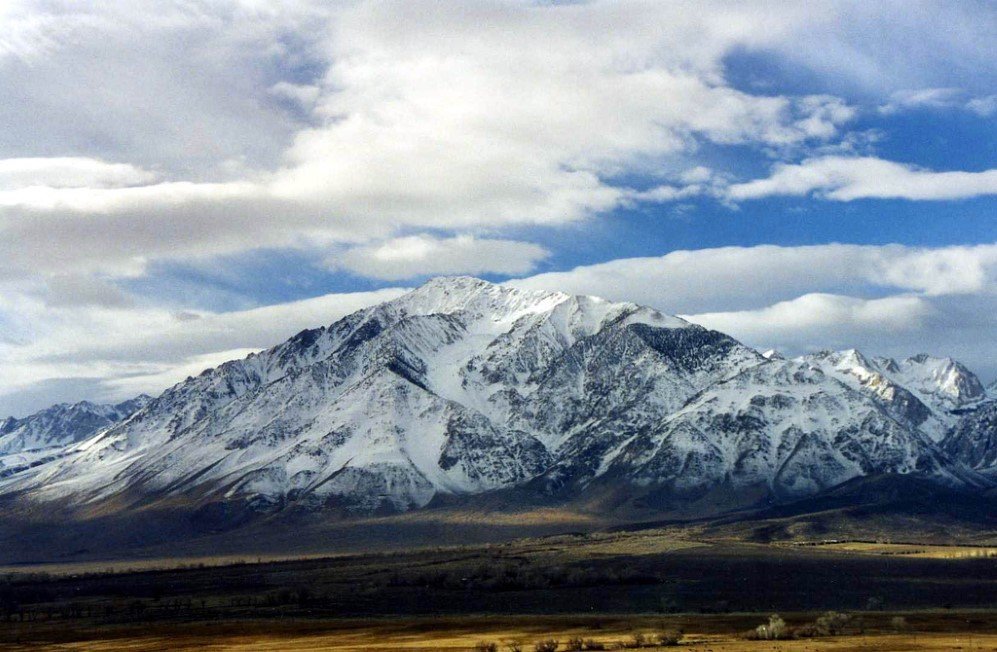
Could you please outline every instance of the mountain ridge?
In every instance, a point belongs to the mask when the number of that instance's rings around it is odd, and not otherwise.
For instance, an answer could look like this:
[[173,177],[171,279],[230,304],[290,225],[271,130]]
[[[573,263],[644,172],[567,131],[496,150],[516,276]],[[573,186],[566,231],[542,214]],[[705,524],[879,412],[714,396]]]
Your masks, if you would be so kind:
[[401,512],[428,506],[437,496],[467,496],[524,486],[556,496],[577,497],[612,484],[623,494],[697,496],[719,487],[766,487],[775,499],[790,500],[818,493],[857,477],[884,473],[920,475],[946,485],[985,491],[997,480],[994,446],[987,393],[972,372],[953,360],[917,355],[901,361],[866,357],[856,351],[820,352],[791,360],[760,354],[726,335],[638,305],[560,293],[520,290],[467,277],[437,278],[397,299],[355,312],[330,325],[304,331],[267,350],[207,370],[171,388],[124,419],[0,479],[0,495],[27,504],[62,504],[81,511],[115,503],[122,510],[157,502],[188,503],[193,509],[263,515],[289,509],[350,515]]
[[0,477],[14,473],[21,468],[42,463],[46,460],[59,455],[66,447],[79,443],[108,428],[126,419],[145,406],[152,400],[150,396],[143,394],[134,398],[114,404],[100,404],[85,400],[74,403],[60,403],[21,418],[8,417],[0,422]]

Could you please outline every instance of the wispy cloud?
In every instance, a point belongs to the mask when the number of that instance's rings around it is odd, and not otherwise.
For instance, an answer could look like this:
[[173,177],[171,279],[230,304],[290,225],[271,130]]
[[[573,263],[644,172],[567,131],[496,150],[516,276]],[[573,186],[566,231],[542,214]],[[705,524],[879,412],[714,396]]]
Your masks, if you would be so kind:
[[906,111],[927,109],[934,110],[954,109],[967,110],[984,117],[992,115],[997,109],[997,95],[989,95],[978,97],[972,97],[960,88],[924,88],[897,91],[891,94],[889,101],[879,107],[879,112],[885,115],[892,115]]
[[973,99],[967,101],[966,108],[974,112],[983,117],[990,117],[997,113],[997,93]]
[[329,258],[326,263],[333,269],[344,269],[366,277],[387,280],[403,280],[418,276],[464,274],[486,274],[521,275],[532,271],[538,263],[550,255],[546,249],[536,244],[511,240],[479,238],[468,235],[460,235],[450,238],[441,238],[425,235],[414,235],[352,248]]
[[997,169],[976,172],[954,171],[934,171],[872,157],[852,157],[830,156],[805,160],[798,164],[777,164],[768,178],[731,185],[726,191],[726,196],[735,201],[752,200],[773,196],[802,196],[813,194],[819,198],[837,201],[849,201],[868,198],[920,200],[950,200],[997,194]]
[[954,88],[925,88],[903,90],[892,93],[888,102],[879,107],[880,112],[887,115],[901,112],[907,110],[928,108],[933,109],[940,109],[951,108],[965,105],[962,89]]

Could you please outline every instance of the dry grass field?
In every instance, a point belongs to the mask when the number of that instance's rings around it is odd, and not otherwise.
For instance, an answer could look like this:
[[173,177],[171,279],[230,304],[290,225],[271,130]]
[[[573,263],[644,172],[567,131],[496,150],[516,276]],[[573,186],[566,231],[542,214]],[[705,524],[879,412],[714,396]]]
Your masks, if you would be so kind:
[[[681,649],[719,652],[739,650],[997,650],[997,558],[976,547],[842,542],[813,545],[780,545],[697,539],[666,529],[536,537],[498,544],[459,546],[392,552],[283,559],[215,557],[11,566],[0,572],[0,650],[376,650],[385,651],[473,650],[479,642],[494,643],[501,652],[518,643],[524,652],[532,652],[537,641],[554,638],[566,652],[570,638],[592,640],[595,649],[620,649],[642,634],[647,641],[666,631],[682,630]],[[832,636],[812,631],[800,640],[747,640],[746,635],[774,613],[782,614],[789,632],[802,633],[829,609],[850,615],[849,627]]]
[[[865,615],[866,630],[860,634],[796,640],[766,641],[745,640],[742,632],[768,616],[747,614],[729,616],[621,617],[603,616],[573,617],[483,617],[327,622],[239,622],[161,625],[153,627],[94,630],[85,639],[37,641],[26,644],[10,643],[4,650],[19,651],[35,650],[180,651],[273,651],[388,652],[474,651],[482,643],[495,643],[500,651],[512,650],[517,643],[525,652],[532,652],[537,641],[556,639],[560,650],[567,650],[569,640],[579,638],[607,649],[632,649],[634,634],[641,633],[651,640],[657,631],[680,628],[684,632],[678,646],[667,648],[704,652],[893,650],[898,651],[961,650],[991,651],[997,649],[997,620],[992,613],[970,612],[918,612],[903,615],[909,624],[905,632],[896,632],[890,624],[899,614]],[[804,622],[816,614],[789,614],[786,622]]]
[[818,545],[817,550],[823,550],[839,552],[852,552],[883,555],[898,555],[923,558],[942,559],[997,558],[997,547],[975,546],[958,546],[863,542],[837,542]]

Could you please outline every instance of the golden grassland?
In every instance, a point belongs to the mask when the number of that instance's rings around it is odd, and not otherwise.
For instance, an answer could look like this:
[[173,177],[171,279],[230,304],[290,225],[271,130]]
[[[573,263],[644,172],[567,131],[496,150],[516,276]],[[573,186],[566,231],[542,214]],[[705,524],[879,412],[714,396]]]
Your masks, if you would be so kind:
[[900,555],[912,557],[938,559],[997,558],[997,547],[945,545],[930,545],[899,543],[860,542],[835,542],[819,544],[816,548],[836,552],[849,552],[884,555]]
[[[506,543],[469,546],[442,546],[408,549],[404,552],[458,553],[468,550],[513,550],[518,554],[561,562],[611,556],[633,556],[665,554],[697,548],[720,549],[732,544],[743,550],[748,549],[765,550],[791,549],[843,554],[890,555],[929,559],[948,559],[997,558],[997,546],[942,545],[934,544],[857,541],[824,541],[762,544],[697,537],[695,532],[685,532],[668,529],[651,529],[640,531],[603,532],[589,533],[583,536],[562,535],[516,540]],[[96,573],[105,574],[185,569],[309,560],[343,560],[357,558],[362,555],[344,553],[313,553],[309,554],[289,554],[192,556],[188,558],[142,558],[122,560],[69,562],[17,565],[0,565],[0,576],[13,576],[43,572],[54,577]],[[384,552],[361,556],[374,560],[391,556],[396,553]]]
[[[718,652],[893,650],[900,651],[959,650],[997,650],[997,616],[992,612],[915,612],[904,615],[911,625],[905,632],[893,631],[888,624],[898,613],[867,615],[870,627],[858,635],[779,641],[746,641],[741,631],[766,618],[763,614],[744,614],[723,616],[621,617],[607,616],[418,618],[326,623],[310,621],[247,622],[153,625],[138,629],[110,631],[93,630],[85,640],[38,642],[28,645],[10,644],[8,650],[98,650],[119,651],[215,650],[346,651],[390,652],[471,651],[481,642],[496,643],[500,650],[510,649],[507,644],[516,643],[529,652],[536,641],[552,638],[558,640],[563,651],[569,638],[578,637],[603,644],[608,649],[621,649],[639,632],[650,636],[664,629],[681,628],[684,634],[677,649]],[[787,614],[788,622],[802,622],[815,614]]]
[[[504,652],[511,642],[530,652],[538,640],[555,638],[564,652],[569,638],[581,636],[613,649],[635,637],[680,629],[684,634],[679,649],[700,651],[997,650],[997,560],[986,547],[831,541],[788,545],[708,540],[688,531],[651,530],[554,535],[493,544],[423,548],[386,553],[252,557],[229,556],[14,566],[0,570],[0,650],[193,650],[472,651],[479,642],[494,643]],[[861,626],[852,635],[777,641],[751,641],[744,636],[777,611],[795,631],[830,609],[849,613]]]
[[[681,537],[669,531],[650,530],[641,532],[591,533],[582,537],[571,535],[559,535],[492,544],[469,546],[441,546],[405,549],[406,553],[424,551],[428,553],[459,553],[470,550],[513,550],[518,554],[548,558],[564,561],[604,556],[666,554],[670,552],[714,545],[712,542]],[[363,555],[345,553],[335,554],[324,553],[281,555],[232,555],[194,556],[186,558],[159,558],[10,565],[0,565],[0,576],[15,576],[42,572],[54,577],[96,573],[105,574],[145,571],[170,570],[308,560],[343,560],[363,557],[374,560],[390,557],[397,553],[386,552]]]

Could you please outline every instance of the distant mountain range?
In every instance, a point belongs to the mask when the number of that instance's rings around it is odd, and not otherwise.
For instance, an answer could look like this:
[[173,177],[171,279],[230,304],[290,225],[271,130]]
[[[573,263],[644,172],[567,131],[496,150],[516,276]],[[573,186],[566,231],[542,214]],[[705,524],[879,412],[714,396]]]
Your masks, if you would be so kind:
[[87,401],[72,404],[66,403],[58,404],[21,419],[10,417],[0,421],[0,477],[11,475],[27,466],[36,465],[42,461],[62,455],[70,445],[81,442],[122,421],[149,403],[153,399],[145,394],[133,399],[116,404],[97,404]]
[[634,499],[647,508],[718,491],[781,503],[816,495],[859,477],[907,473],[959,491],[988,493],[997,485],[997,402],[972,372],[951,359],[917,355],[902,361],[867,357],[857,351],[822,352],[790,360],[771,352],[763,355],[729,337],[645,307],[584,296],[528,291],[462,277],[436,279],[397,299],[352,314],[327,327],[304,331],[267,351],[224,364],[174,386],[154,400],[144,396],[118,405],[59,405],[26,418],[0,421],[0,499],[7,510],[51,505],[75,513],[138,510],[159,504],[184,505],[205,515],[238,513],[248,518],[288,511],[345,515],[396,513],[425,507],[433,502],[513,489],[564,501],[610,493]]

